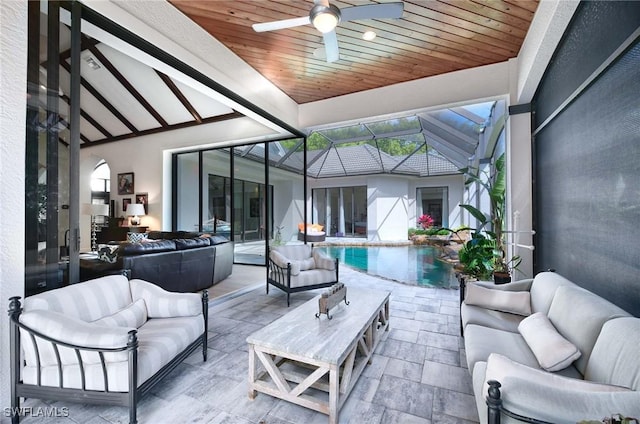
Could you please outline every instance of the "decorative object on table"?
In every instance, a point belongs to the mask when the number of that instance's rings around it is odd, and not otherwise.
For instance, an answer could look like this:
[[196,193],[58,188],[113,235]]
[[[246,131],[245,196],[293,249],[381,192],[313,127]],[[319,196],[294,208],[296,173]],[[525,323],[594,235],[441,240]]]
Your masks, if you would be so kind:
[[98,229],[98,225],[99,225],[97,217],[100,216],[109,216],[109,204],[83,204],[83,214],[91,216],[91,250],[95,252],[97,249],[97,238],[96,234]]
[[137,203],[131,203],[127,206],[126,215],[131,217],[130,221],[132,226],[136,226],[140,225],[140,216],[146,214],[144,205]]
[[134,172],[129,172],[127,173],[122,173],[118,174],[117,178],[118,190],[118,195],[134,194]]
[[148,193],[137,193],[136,195],[136,199],[135,203],[144,205],[145,215],[148,214]]
[[349,306],[350,302],[346,298],[347,289],[344,283],[336,283],[328,289],[324,291],[319,299],[319,311],[316,315],[316,318],[320,318],[321,314],[326,314],[328,319],[332,319],[332,317],[329,313],[331,309],[337,305],[344,299],[345,304]]

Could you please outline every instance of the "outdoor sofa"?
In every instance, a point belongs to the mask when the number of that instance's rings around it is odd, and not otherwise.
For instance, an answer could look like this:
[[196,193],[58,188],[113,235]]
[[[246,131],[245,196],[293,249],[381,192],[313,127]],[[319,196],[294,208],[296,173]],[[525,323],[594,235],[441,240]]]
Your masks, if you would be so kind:
[[151,283],[138,279],[129,280],[123,275],[111,275],[27,297],[22,306],[19,297],[12,297],[9,303],[11,356],[11,405],[12,423],[19,423],[20,398],[29,398],[128,406],[130,423],[137,422],[137,404],[140,398],[198,348],[202,346],[203,360],[207,360],[207,337],[208,295],[206,290],[201,294],[168,292]]
[[468,368],[473,377],[473,388],[481,424],[525,422],[534,423],[576,423],[587,419],[601,422],[605,418],[619,414],[640,419],[640,320],[601,297],[552,272],[541,272],[531,279],[496,285],[486,282],[472,282],[461,286],[461,317]]

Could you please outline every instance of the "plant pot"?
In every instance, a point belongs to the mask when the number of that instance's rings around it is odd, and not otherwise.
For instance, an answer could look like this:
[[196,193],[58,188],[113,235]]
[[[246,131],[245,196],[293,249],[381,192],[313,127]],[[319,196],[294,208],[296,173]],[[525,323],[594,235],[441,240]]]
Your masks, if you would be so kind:
[[511,278],[510,273],[506,272],[494,272],[493,277],[494,275],[494,283],[497,284],[503,284],[511,282]]

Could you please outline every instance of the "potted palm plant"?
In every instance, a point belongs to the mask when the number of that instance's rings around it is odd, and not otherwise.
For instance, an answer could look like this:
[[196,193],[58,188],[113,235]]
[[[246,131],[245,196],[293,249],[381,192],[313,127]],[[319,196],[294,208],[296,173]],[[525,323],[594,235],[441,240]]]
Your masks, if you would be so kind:
[[[506,243],[504,229],[504,219],[506,211],[506,178],[505,157],[503,153],[496,160],[493,175],[473,167],[467,167],[459,170],[468,177],[466,183],[475,182],[485,188],[490,198],[491,210],[490,215],[487,215],[472,205],[466,204],[459,205],[469,212],[481,225],[475,232],[484,231],[492,243],[492,256],[491,260],[495,283],[505,283],[511,280],[511,270],[517,267],[521,261],[520,257],[516,256],[508,260],[506,253]],[[491,230],[484,229],[491,223]]]

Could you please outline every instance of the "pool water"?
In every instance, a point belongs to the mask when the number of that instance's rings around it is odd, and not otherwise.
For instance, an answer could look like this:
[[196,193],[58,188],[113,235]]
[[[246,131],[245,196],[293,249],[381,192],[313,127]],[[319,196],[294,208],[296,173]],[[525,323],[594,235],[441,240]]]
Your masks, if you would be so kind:
[[434,287],[451,287],[455,279],[452,265],[438,259],[439,255],[438,249],[430,246],[421,246],[407,245],[402,246],[333,246],[317,247],[333,258],[337,257],[340,262],[370,274],[393,280],[415,285]]

